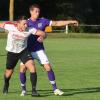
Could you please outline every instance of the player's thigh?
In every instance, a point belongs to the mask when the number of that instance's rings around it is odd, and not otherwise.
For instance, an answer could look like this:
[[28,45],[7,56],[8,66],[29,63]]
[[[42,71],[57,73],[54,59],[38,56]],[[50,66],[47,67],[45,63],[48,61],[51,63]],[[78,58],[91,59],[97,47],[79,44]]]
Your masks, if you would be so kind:
[[27,50],[26,50],[21,54],[20,59],[25,66],[31,71],[33,72],[36,71],[35,65],[32,58],[31,52],[30,52]]
[[49,61],[47,56],[44,50],[38,50],[40,51],[33,52],[31,53],[33,58],[38,60],[38,61],[41,65],[48,64],[49,64]]
[[26,48],[20,55],[20,57],[19,57],[22,63],[25,64],[28,60],[32,60],[32,57],[31,52],[29,52]]
[[50,63],[46,54],[44,50],[41,50],[37,52],[37,54],[39,61],[43,66],[46,71],[50,71],[52,69]]
[[11,70],[13,70],[15,67],[19,59],[19,55],[11,52],[8,52],[7,54],[6,65],[6,69]]
[[27,68],[27,70],[28,68],[30,72],[36,72],[36,68],[34,63],[33,60],[28,60],[25,64],[25,65]]

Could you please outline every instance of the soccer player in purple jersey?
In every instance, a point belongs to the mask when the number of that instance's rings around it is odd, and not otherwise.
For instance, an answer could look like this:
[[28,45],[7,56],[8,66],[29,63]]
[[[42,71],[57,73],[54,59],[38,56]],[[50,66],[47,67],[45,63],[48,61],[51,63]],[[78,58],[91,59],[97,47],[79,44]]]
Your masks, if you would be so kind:
[[[31,53],[34,60],[35,59],[43,66],[47,73],[48,77],[49,80],[53,88],[53,91],[55,95],[62,95],[65,93],[59,89],[58,88],[56,84],[55,77],[52,67],[45,52],[44,46],[42,41],[43,39],[43,37],[39,36],[31,35],[28,39],[28,50],[32,52]],[[62,21],[54,21],[43,18],[38,18],[40,13],[40,7],[36,4],[35,4],[31,6],[29,10],[30,10],[31,17],[29,18],[27,22],[28,22],[28,27],[32,28],[33,27],[37,28],[35,29],[41,29],[39,30],[45,31],[46,26],[65,26],[69,24],[73,24],[78,25],[78,22],[76,20]],[[26,69],[25,65],[21,63],[20,66],[20,78],[22,90],[21,96],[24,96],[26,93],[26,77],[25,75]]]

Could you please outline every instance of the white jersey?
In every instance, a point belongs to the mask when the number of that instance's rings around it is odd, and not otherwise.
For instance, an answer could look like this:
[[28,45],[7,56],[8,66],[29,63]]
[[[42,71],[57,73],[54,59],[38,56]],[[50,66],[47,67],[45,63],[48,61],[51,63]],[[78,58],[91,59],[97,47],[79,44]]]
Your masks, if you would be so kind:
[[27,40],[29,35],[31,34],[35,34],[37,30],[34,28],[33,28],[28,31],[21,32],[17,29],[16,25],[15,25],[11,23],[7,23],[4,25],[4,29],[7,30],[8,30],[7,44],[6,49],[8,52],[19,53],[25,49],[26,47],[27,49]]

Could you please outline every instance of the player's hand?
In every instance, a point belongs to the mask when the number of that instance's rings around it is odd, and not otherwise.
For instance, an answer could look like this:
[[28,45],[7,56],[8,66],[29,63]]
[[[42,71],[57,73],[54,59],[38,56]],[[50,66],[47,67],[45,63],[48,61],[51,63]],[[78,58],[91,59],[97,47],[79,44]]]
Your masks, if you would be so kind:
[[40,37],[38,37],[37,41],[41,43],[42,43],[44,39],[41,35]]
[[6,23],[0,23],[0,28],[3,28],[5,24]]

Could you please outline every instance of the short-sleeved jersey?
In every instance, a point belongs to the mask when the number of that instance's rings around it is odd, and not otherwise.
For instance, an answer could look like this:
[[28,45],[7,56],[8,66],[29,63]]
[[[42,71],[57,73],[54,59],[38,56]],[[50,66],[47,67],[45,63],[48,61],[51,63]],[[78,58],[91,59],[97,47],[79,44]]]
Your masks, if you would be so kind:
[[6,24],[5,22],[4,29],[8,31],[7,42],[6,50],[10,52],[16,53],[20,53],[22,51],[26,48],[27,48],[27,40],[29,35],[31,34],[35,34],[37,30],[34,28],[31,29],[27,31],[23,32],[21,32],[18,30],[16,25],[10,22],[7,22]]
[[[28,24],[28,27],[31,28],[33,27],[40,30],[45,31],[46,26],[48,26],[52,24],[52,21],[49,20],[44,18],[40,18],[35,21],[33,21],[30,19],[27,20]],[[28,39],[28,50],[32,52],[39,51],[40,50],[44,50],[44,46],[43,43],[38,42],[37,40],[38,36],[32,35],[30,35]]]

